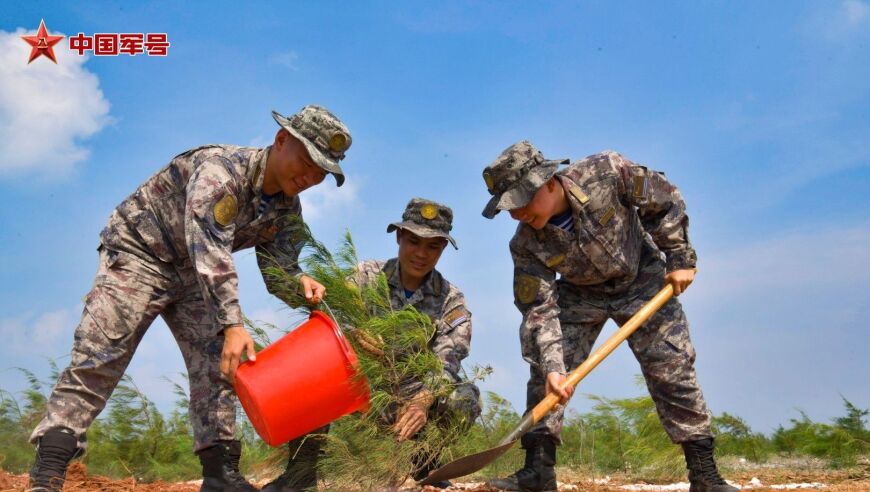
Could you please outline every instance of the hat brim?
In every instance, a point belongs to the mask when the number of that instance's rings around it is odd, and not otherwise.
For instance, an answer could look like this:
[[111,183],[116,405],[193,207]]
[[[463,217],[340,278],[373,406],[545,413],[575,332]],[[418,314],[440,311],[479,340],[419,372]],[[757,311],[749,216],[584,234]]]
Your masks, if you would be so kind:
[[393,223],[388,225],[387,232],[390,233],[398,229],[402,229],[407,230],[418,236],[426,238],[437,237],[441,237],[447,239],[454,248],[458,250],[458,246],[456,240],[450,235],[441,231],[409,221]]
[[291,125],[288,118],[273,110],[272,115],[276,122],[298,140],[304,144],[311,158],[319,167],[332,174],[336,180],[336,184],[339,188],[344,183],[345,177],[343,172],[337,160],[329,157],[323,153],[311,142],[294,128]]
[[484,217],[491,219],[502,210],[510,210],[523,207],[529,203],[540,188],[557,172],[559,165],[568,164],[568,160],[557,161],[553,160],[546,160],[541,164],[535,167],[513,186],[501,194],[493,196],[486,205],[482,213]]

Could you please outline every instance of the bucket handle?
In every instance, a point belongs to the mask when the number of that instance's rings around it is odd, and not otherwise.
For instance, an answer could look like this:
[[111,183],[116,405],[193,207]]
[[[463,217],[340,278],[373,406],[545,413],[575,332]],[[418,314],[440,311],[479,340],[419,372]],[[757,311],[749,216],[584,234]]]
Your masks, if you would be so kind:
[[[317,310],[312,312],[312,316],[318,315],[324,317],[331,324],[337,339],[338,339],[343,350],[344,355],[348,362],[352,362],[351,352],[351,348],[344,334],[337,321],[322,311]],[[331,312],[328,306],[325,307]]]

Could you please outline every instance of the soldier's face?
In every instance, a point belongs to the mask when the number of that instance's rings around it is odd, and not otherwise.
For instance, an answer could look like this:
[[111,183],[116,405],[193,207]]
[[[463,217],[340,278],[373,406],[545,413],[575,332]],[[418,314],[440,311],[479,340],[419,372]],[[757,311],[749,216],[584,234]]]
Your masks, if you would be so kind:
[[327,174],[325,170],[316,165],[310,156],[304,144],[291,135],[286,130],[280,129],[277,134],[267,164],[266,173],[264,177],[264,193],[271,194],[281,191],[287,196],[294,196],[307,189],[322,182]]
[[447,240],[439,237],[429,238],[420,237],[406,230],[397,230],[397,242],[399,246],[399,261],[401,270],[404,275],[408,275],[416,280],[422,280],[434,269],[447,244]]
[[510,210],[510,215],[514,219],[527,224],[537,230],[544,228],[549,220],[555,215],[563,211],[568,204],[564,196],[564,191],[560,185],[556,182],[555,178],[551,178],[549,181],[539,188],[535,195],[529,203],[523,207]]

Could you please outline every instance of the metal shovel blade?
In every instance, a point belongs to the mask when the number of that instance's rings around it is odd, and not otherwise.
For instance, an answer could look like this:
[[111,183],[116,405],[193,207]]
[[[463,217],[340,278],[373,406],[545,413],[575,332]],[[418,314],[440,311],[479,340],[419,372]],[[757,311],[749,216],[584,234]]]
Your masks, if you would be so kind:
[[514,440],[490,449],[474,454],[460,458],[432,471],[426,478],[418,483],[420,485],[429,485],[437,482],[467,475],[479,470],[499,457],[510,449],[518,440]]

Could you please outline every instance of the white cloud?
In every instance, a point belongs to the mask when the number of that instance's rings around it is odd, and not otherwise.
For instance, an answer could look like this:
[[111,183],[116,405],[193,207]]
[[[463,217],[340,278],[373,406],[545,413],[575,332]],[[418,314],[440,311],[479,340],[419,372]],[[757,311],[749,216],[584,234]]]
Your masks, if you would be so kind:
[[340,187],[335,187],[331,176],[327,176],[326,180],[321,184],[304,191],[300,196],[303,209],[303,216],[307,222],[341,215],[359,207],[358,192],[358,183],[347,181]]
[[840,43],[852,41],[854,36],[866,36],[868,24],[870,24],[870,4],[865,0],[843,0],[835,8],[830,8],[830,4],[820,3],[815,5],[815,9],[808,19],[806,25],[807,33],[813,41],[817,41],[820,35],[825,41]]
[[71,310],[63,309],[43,314],[33,322],[33,340],[39,345],[49,345],[59,340],[64,332],[71,329],[75,325],[76,321]]
[[691,325],[692,337],[698,352],[697,369],[711,407],[716,413],[724,411],[747,417],[754,428],[768,432],[793,415],[795,407],[805,409],[813,419],[825,421],[842,413],[840,394],[865,406],[869,396],[865,379],[869,365],[861,350],[868,345],[865,314],[870,304],[870,247],[870,222],[849,226],[807,227],[741,246],[703,253],[695,285],[682,297]]
[[870,5],[860,0],[845,0],[841,6],[841,10],[844,15],[845,19],[850,26],[857,26],[869,18],[870,18]]
[[19,29],[15,32],[0,31],[0,177],[32,173],[54,179],[68,175],[76,164],[88,158],[90,152],[81,142],[100,131],[109,121],[109,105],[99,86],[99,78],[82,67],[87,58],[71,53],[66,47],[66,38],[54,47],[57,64],[42,56],[27,64],[30,48],[19,36],[35,33]]
[[857,226],[816,230],[797,230],[763,241],[749,244],[740,248],[709,254],[700,264],[698,279],[703,285],[704,296],[713,299],[719,299],[732,295],[749,296],[765,292],[774,292],[803,290],[811,287],[821,289],[867,286],[868,266],[870,262],[870,223]]
[[62,353],[66,347],[72,340],[70,336],[78,323],[81,306],[75,308],[61,309],[38,315],[32,312],[22,313],[16,316],[0,319],[0,336],[4,341],[5,348],[14,351],[51,353],[50,354]]
[[299,57],[298,53],[294,51],[285,52],[274,54],[269,59],[272,64],[280,65],[293,71],[298,71],[299,69],[297,64]]

